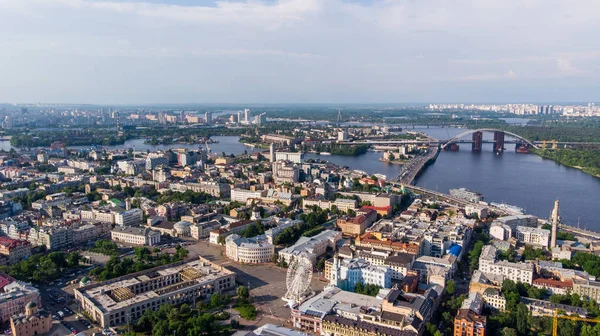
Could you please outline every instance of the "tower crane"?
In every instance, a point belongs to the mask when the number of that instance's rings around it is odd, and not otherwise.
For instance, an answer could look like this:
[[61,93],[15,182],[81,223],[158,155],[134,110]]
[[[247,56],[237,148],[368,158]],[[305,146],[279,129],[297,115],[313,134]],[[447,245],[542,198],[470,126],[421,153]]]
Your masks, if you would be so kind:
[[544,315],[544,316],[553,318],[553,327],[552,336],[558,336],[558,319],[567,319],[573,321],[579,321],[595,323],[600,323],[600,319],[598,318],[584,318],[579,316],[575,316],[559,315],[558,310],[556,308],[553,315]]

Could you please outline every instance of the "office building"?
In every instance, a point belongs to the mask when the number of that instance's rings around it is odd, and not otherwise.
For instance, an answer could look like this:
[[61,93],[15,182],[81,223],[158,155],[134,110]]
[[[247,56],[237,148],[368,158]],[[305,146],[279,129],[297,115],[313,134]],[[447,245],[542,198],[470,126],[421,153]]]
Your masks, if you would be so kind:
[[235,273],[224,268],[203,258],[195,259],[158,267],[83,287],[74,289],[75,298],[86,313],[103,328],[107,328],[126,324],[136,320],[142,316],[147,309],[156,310],[162,305],[169,304],[193,303],[207,298],[214,293],[218,293],[235,288]]
[[133,245],[150,246],[159,244],[160,242],[161,233],[159,231],[155,231],[145,227],[117,226],[111,232],[111,240],[115,242],[121,243],[125,243]]

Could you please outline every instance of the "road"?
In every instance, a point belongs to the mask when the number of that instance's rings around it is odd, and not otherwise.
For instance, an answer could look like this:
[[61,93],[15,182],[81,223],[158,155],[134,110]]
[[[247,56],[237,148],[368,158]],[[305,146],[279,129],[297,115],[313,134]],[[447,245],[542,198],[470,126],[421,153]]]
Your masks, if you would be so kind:
[[[282,298],[286,292],[286,275],[287,269],[283,269],[275,266],[271,263],[262,265],[241,264],[228,259],[225,255],[224,247],[211,244],[207,240],[202,240],[197,243],[186,247],[190,252],[189,256],[192,257],[200,255],[209,260],[225,267],[230,270],[235,272],[237,281],[241,285],[248,286],[255,303],[259,312],[259,317],[252,324],[258,326],[268,323],[275,323],[272,321],[279,321],[275,324],[283,324],[291,318],[290,312]],[[327,283],[317,280],[317,272],[312,276],[311,289],[321,292]]]

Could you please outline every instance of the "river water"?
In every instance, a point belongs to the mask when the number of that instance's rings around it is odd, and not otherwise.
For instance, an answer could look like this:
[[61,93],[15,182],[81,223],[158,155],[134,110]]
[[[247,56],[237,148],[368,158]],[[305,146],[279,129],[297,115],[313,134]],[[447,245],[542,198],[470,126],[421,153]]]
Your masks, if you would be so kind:
[[[532,154],[515,154],[513,144],[506,144],[506,151],[500,155],[494,155],[491,144],[484,144],[481,153],[471,153],[469,144],[461,144],[459,152],[442,152],[435,163],[427,168],[416,181],[416,185],[446,193],[452,188],[465,187],[483,194],[488,202],[504,202],[524,208],[528,213],[545,218],[550,216],[554,200],[558,198],[561,203],[561,215],[564,223],[576,226],[579,218],[581,228],[586,227],[591,230],[600,231],[600,221],[595,213],[600,207],[600,180],[576,169],[570,168]],[[384,174],[390,179],[396,178],[401,170],[401,165],[380,162],[381,152],[369,152],[356,157],[308,154],[304,158],[317,158],[372,174],[377,173]],[[254,149],[238,142],[239,137],[231,136],[216,136],[211,138],[219,143],[209,144],[212,153],[240,154],[246,151],[250,152]],[[407,130],[421,131],[442,141],[468,130],[450,127],[411,127]],[[154,146],[145,144],[143,139],[128,140],[123,146],[111,146],[107,148],[133,148],[141,151],[186,147],[194,150],[200,145],[160,145]],[[484,133],[484,139],[490,141],[493,137],[492,133]]]
[[[487,202],[503,202],[524,208],[527,213],[545,218],[549,218],[555,199],[559,198],[561,217],[566,224],[577,226],[578,218],[582,228],[586,227],[591,230],[600,231],[600,221],[595,213],[600,207],[600,179],[532,154],[519,154],[515,152],[513,144],[506,144],[506,151],[500,155],[495,155],[492,150],[492,144],[484,144],[481,153],[471,153],[470,144],[461,144],[459,152],[441,152],[435,164],[429,166],[416,181],[416,185],[446,193],[452,188],[465,187],[483,194]],[[320,158],[337,164],[364,171],[370,174],[377,173],[387,175],[389,179],[396,178],[401,170],[401,166],[380,162],[381,153],[369,152],[357,157],[333,156],[317,156]],[[442,140],[448,139],[467,130],[449,127],[415,127],[414,131],[420,131]],[[484,140],[493,140],[493,134],[484,132]],[[311,153],[307,158],[318,157]]]

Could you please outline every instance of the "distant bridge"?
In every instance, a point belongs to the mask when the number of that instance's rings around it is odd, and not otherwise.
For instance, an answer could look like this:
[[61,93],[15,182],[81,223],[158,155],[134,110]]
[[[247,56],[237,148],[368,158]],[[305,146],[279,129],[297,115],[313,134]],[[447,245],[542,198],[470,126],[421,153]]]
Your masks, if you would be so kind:
[[469,130],[459,134],[444,142],[441,146],[442,149],[445,149],[449,145],[459,142],[460,139],[473,134],[477,132],[501,132],[509,135],[535,148],[539,148],[535,143],[517,134],[510,132],[498,129],[486,128],[482,129]]

